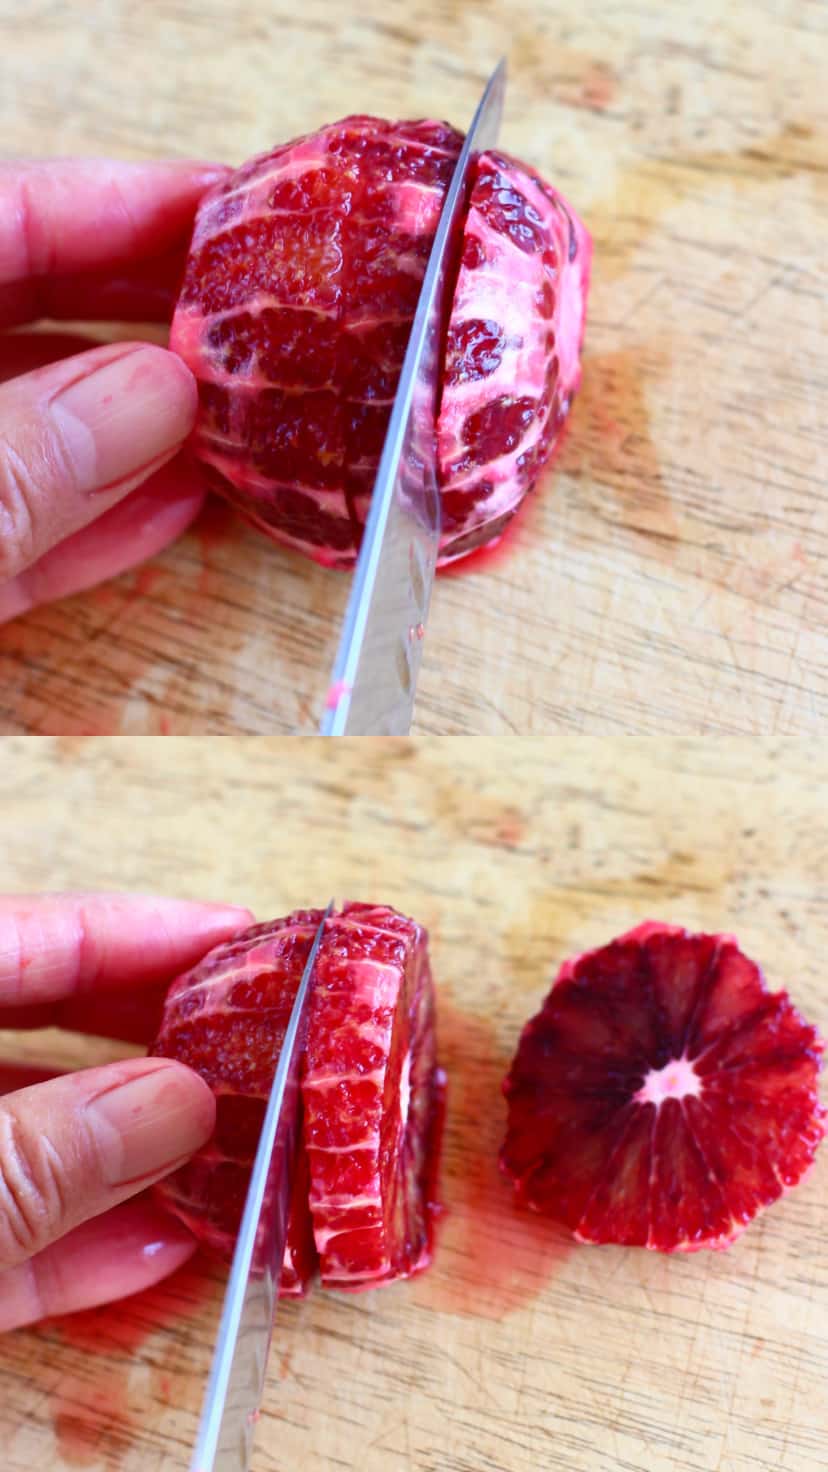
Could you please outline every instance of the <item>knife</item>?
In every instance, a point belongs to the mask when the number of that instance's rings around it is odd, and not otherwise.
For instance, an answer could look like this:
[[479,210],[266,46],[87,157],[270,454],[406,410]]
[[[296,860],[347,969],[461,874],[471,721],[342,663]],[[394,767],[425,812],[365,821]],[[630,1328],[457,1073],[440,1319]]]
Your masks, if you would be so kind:
[[495,144],[502,114],[507,62],[501,60],[485,88],[449,184],[428,262],[390,418],[320,728],[321,735],[406,735],[410,728],[440,534],[440,503],[437,489],[435,433],[441,333],[450,302],[449,254],[466,200],[475,155]]
[[232,1263],[190,1472],[248,1472],[255,1424],[262,1395],[276,1299],[283,1260],[292,1187],[292,1165],[296,1152],[299,1106],[299,1066],[305,1046],[314,967],[327,920],[333,908],[332,899],[318,925],[283,1040],[262,1127]]

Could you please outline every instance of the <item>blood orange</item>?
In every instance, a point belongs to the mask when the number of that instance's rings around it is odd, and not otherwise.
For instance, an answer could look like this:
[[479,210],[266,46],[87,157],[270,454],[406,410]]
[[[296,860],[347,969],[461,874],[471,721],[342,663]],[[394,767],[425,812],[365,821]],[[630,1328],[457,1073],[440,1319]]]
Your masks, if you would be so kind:
[[[432,1178],[439,1082],[435,1058],[433,991],[424,930],[387,907],[347,904],[329,918],[318,955],[303,1082],[304,1115],[280,1292],[302,1294],[319,1264],[325,1286],[358,1289],[412,1274],[430,1261]],[[181,1059],[205,1077],[217,1097],[217,1124],[213,1139],[190,1162],[155,1188],[164,1203],[187,1223],[198,1238],[225,1258],[231,1256],[278,1051],[321,912],[311,909],[256,927],[214,950],[170,987],[155,1052]]]
[[[216,1096],[217,1120],[213,1139],[186,1164],[154,1188],[161,1201],[187,1223],[197,1238],[227,1260],[232,1255],[276,1061],[301,975],[320,916],[311,913],[257,926],[212,950],[198,965],[173,982],[166,999],[160,1031],[151,1051],[181,1060],[197,1071],[208,1083]],[[300,1142],[280,1292],[301,1295],[318,1267],[308,1204],[307,1158]]]
[[[432,121],[396,122],[356,115],[256,157],[206,194],[200,206],[170,341],[200,382],[200,412],[193,445],[213,485],[265,533],[329,566],[349,566],[357,555],[392,402],[437,221],[463,138],[447,124]],[[473,178],[462,239],[455,241],[456,290],[447,335],[438,436],[438,467],[445,522],[440,561],[450,561],[499,536],[551,452],[577,385],[592,244],[586,230],[558,193],[513,158],[484,153]]]
[[488,153],[479,158],[470,197],[449,326],[438,427],[438,477],[441,490],[443,530],[440,560],[442,566],[498,539],[554,449],[581,379],[580,352],[583,337],[592,248],[587,230],[559,193],[517,160],[501,153]]
[[677,927],[648,923],[602,948],[565,962],[541,1010],[524,1029],[504,1090],[508,1100],[508,1128],[500,1162],[524,1203],[565,1223],[582,1242],[640,1245],[668,1252],[727,1246],[759,1212],[797,1183],[811,1164],[826,1127],[816,1091],[822,1044],[815,1029],[802,1019],[785,992],[769,993],[760,971],[729,936],[691,934]]

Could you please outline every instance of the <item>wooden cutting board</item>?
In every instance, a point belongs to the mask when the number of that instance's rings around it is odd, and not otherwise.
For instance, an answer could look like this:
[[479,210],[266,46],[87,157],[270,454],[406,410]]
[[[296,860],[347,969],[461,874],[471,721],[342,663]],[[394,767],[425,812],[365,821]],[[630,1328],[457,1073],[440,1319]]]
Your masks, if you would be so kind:
[[[467,574],[439,579],[429,628],[415,725],[423,733],[543,732],[555,726],[584,731],[807,733],[828,716],[828,609],[825,400],[828,383],[828,317],[823,273],[828,182],[827,10],[820,0],[790,0],[783,5],[656,0],[583,6],[572,0],[475,0],[363,0],[357,5],[285,0],[101,0],[92,8],[78,0],[0,0],[0,136],[4,153],[214,157],[234,161],[351,111],[444,116],[464,126],[497,55],[508,52],[511,77],[502,143],[558,183],[586,218],[597,243],[583,385],[560,456],[499,553]],[[349,581],[273,547],[222,509],[213,509],[175,548],[104,588],[33,614],[0,633],[0,730],[38,733],[313,732],[318,720]]]
[[[392,902],[429,925],[439,994],[440,1047],[450,1080],[442,1191],[447,1208],[433,1269],[416,1281],[358,1297],[315,1294],[279,1313],[253,1471],[474,1472],[816,1472],[828,1467],[828,1160],[726,1253],[667,1258],[639,1250],[578,1247],[552,1226],[517,1213],[495,1163],[505,1121],[499,1086],[525,1019],[537,1008],[558,961],[649,916],[736,932],[775,986],[787,983],[805,1013],[828,1030],[827,819],[813,797],[828,784],[828,758],[818,750],[663,741],[616,745],[571,736],[557,744],[436,741],[424,744],[96,741],[6,742],[0,767],[0,890],[103,886],[150,890],[250,904],[261,918],[336,895]],[[168,1472],[186,1468],[216,1324],[220,1282],[189,1266],[163,1287],[119,1306],[0,1340],[0,1436],[6,1472]],[[0,1055],[79,1064],[112,1056],[113,1045],[51,1035],[4,1035]]]

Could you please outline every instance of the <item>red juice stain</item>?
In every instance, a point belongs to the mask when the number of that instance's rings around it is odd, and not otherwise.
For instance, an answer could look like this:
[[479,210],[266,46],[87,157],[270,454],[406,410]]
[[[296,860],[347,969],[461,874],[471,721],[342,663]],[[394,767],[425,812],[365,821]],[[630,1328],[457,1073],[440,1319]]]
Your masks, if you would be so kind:
[[495,829],[495,838],[497,843],[509,848],[517,847],[523,837],[525,829],[525,817],[518,809],[506,808],[502,813]]
[[448,1077],[448,1100],[440,1178],[445,1217],[440,1227],[433,1266],[410,1285],[415,1303],[421,1307],[497,1320],[533,1301],[572,1249],[572,1241],[553,1223],[516,1207],[511,1186],[498,1169],[498,1152],[505,1132],[506,1112],[501,1086],[512,1057],[499,1040],[493,1020],[462,1010],[442,993],[438,1003],[438,1053]]
[[[139,1400],[130,1388],[130,1377],[145,1343],[156,1331],[180,1327],[182,1321],[197,1318],[214,1292],[214,1280],[199,1253],[167,1279],[124,1301],[47,1321],[34,1333],[46,1339],[56,1335],[66,1345],[97,1359],[83,1379],[75,1373],[62,1377],[50,1395],[55,1434],[63,1462],[80,1468],[103,1459],[108,1472],[115,1472],[123,1465],[124,1449],[152,1414],[152,1401],[143,1392]],[[172,1376],[179,1353],[175,1350],[158,1364],[154,1350],[151,1360],[154,1401],[169,1405],[182,1391],[173,1391]]]
[[47,1325],[56,1330],[63,1340],[89,1353],[110,1355],[117,1350],[132,1356],[157,1330],[179,1325],[183,1319],[195,1318],[212,1295],[213,1282],[200,1253],[162,1282],[133,1295],[129,1299],[50,1320]]
[[617,79],[611,70],[603,62],[596,62],[589,66],[582,79],[576,104],[597,111],[604,111],[613,99],[616,89]]
[[299,696],[297,702],[297,724],[303,726],[307,723],[315,723],[316,718],[315,703],[309,697],[303,696]]
[[117,1375],[96,1374],[94,1378],[68,1377],[63,1380],[54,1395],[52,1403],[54,1434],[62,1461],[72,1467],[85,1467],[103,1462],[108,1472],[113,1472],[122,1464],[124,1446],[131,1438],[133,1425],[126,1387]]
[[353,687],[343,680],[334,682],[329,688],[325,700],[325,710],[335,710],[343,699],[351,693]]
[[210,554],[215,550],[223,548],[234,530],[238,525],[238,514],[225,502],[215,495],[209,495],[202,510],[190,529],[191,534],[197,539],[206,566],[210,564]]
[[[578,430],[567,445],[561,466],[574,476],[586,476],[601,492],[602,515],[611,517],[612,523],[648,539],[649,551],[661,560],[672,561],[681,530],[650,430],[647,392],[649,381],[663,374],[665,363],[654,348],[645,358],[639,351],[622,351],[586,357],[579,401]],[[614,500],[607,501],[606,491]]]
[[199,600],[222,595],[223,579],[228,576],[228,555],[232,563],[232,555],[228,550],[239,535],[242,520],[236,511],[218,496],[208,495],[202,510],[187,532],[196,542],[201,566],[193,591],[193,608],[197,612],[202,606]]
[[159,581],[164,578],[164,569],[152,563],[148,563],[139,567],[134,573],[131,593],[131,597],[142,597],[151,594]]

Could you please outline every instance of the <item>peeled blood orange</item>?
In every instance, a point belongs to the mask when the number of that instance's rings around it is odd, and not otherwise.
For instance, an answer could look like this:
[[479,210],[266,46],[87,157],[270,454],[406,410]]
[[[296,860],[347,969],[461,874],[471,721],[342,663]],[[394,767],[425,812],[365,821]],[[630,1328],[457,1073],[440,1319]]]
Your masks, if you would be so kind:
[[648,922],[606,946],[565,962],[540,1012],[527,1023],[503,1090],[508,1100],[508,1127],[500,1162],[524,1203],[563,1222],[581,1242],[641,1245],[667,1252],[726,1247],[754,1217],[798,1182],[810,1165],[826,1128],[816,1089],[823,1043],[783,992],[769,993],[759,969],[729,936],[699,934]]
[[[318,1268],[325,1286],[354,1291],[415,1274],[430,1262],[433,1182],[441,1080],[435,1057],[434,1001],[425,930],[387,907],[349,903],[329,918],[317,957],[302,1086],[304,1110],[280,1292],[301,1294]],[[201,1074],[216,1094],[217,1124],[212,1141],[189,1162],[154,1188],[163,1202],[187,1223],[197,1237],[227,1259],[232,1253],[279,1048],[321,913],[311,909],[256,927],[218,947],[170,987],[154,1052],[182,1060]]]
[[[463,137],[447,124],[431,121],[393,123],[360,114],[260,155],[214,187],[201,201],[169,342],[198,378],[201,407],[192,445],[212,485],[262,531],[329,566],[350,566],[357,556],[386,429],[430,248]],[[559,194],[530,170],[502,153],[487,153],[476,161],[461,238],[454,242],[455,291],[446,335],[436,457],[443,512],[440,563],[450,562],[499,536],[551,453],[577,387],[592,245],[587,231]]]
[[[200,963],[174,981],[167,994],[160,1031],[151,1051],[181,1060],[204,1077],[216,1096],[216,1126],[212,1140],[185,1165],[154,1187],[159,1198],[187,1224],[199,1240],[228,1260],[232,1255],[278,1054],[318,920],[310,913],[255,927],[213,949]],[[300,1139],[280,1291],[301,1295],[318,1266],[308,1205],[307,1159]]]

